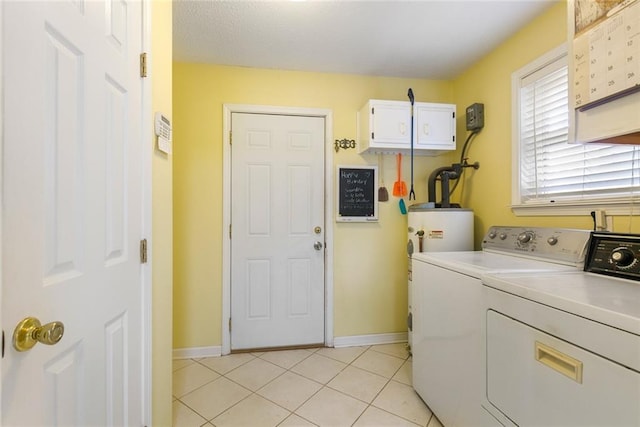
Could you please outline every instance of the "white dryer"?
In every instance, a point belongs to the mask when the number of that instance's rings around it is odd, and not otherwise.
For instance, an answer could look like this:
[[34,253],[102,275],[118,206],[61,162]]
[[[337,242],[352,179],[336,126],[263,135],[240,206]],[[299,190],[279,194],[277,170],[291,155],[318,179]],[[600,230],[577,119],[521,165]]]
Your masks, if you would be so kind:
[[413,387],[444,425],[448,427],[490,425],[496,422],[487,411],[482,410],[482,378],[483,374],[481,328],[482,314],[482,275],[493,272],[510,272],[578,271],[582,266],[590,233],[586,230],[494,226],[489,229],[482,242],[483,251],[439,252],[426,252],[413,255],[412,313],[413,317]]
[[506,273],[490,274],[483,277],[485,296],[483,310],[483,388],[486,392],[483,407],[503,426],[551,425],[566,426],[640,426],[640,236],[593,232],[585,265],[586,272]]

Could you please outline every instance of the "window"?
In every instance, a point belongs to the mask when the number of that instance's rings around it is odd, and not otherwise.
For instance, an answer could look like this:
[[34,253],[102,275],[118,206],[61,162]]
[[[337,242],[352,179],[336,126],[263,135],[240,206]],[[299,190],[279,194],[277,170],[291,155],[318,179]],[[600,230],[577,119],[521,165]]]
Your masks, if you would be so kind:
[[575,209],[567,212],[567,207],[588,206],[619,205],[628,204],[638,198],[640,182],[640,148],[630,145],[568,144],[568,72],[566,47],[562,46],[514,73],[512,79],[514,126],[513,134],[514,144],[514,175],[512,203],[515,213],[526,211],[526,215],[538,213],[548,215],[553,213],[547,208],[553,208],[556,214],[582,214],[585,209]]

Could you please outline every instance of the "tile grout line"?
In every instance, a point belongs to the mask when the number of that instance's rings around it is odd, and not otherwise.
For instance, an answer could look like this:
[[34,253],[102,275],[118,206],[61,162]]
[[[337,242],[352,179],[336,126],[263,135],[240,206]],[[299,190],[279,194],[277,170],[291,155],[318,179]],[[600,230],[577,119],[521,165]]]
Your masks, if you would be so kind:
[[[392,415],[403,419],[414,424],[417,424],[412,421],[404,417],[373,405],[373,403],[380,395],[384,389],[388,386],[391,381],[394,381],[400,384],[407,385],[400,382],[393,379],[393,378],[399,371],[406,362],[411,356],[406,357],[403,362],[403,363],[394,373],[390,378],[388,378],[385,384],[371,401],[362,413],[357,418],[352,425],[353,425],[359,420],[369,407],[373,407],[377,409]],[[425,426],[427,427],[430,421],[431,417],[429,417]],[[384,352],[380,354],[385,354]]]
[[[282,373],[267,382],[256,390],[251,390],[230,378],[226,377],[226,374],[219,374],[223,377],[247,390],[252,393],[229,407],[209,420],[207,420],[208,423],[212,423],[214,419],[236,406],[250,397],[254,395],[267,401],[285,410],[290,413],[277,425],[279,425],[292,415],[295,415],[315,425],[316,424],[294,412],[298,409],[325,387],[325,385],[303,375],[297,373],[291,370],[293,368],[316,353],[317,352],[309,352],[309,355],[297,362],[289,368],[285,368],[261,357],[268,352],[265,352],[258,355],[252,354],[255,358],[258,358],[279,368],[283,369]],[[257,393],[259,391],[274,381],[282,376],[288,372],[314,382],[321,386],[319,390],[314,393],[307,399],[299,405],[292,411],[264,396]],[[227,374],[243,366],[252,361],[248,361],[227,372]]]
[[[396,352],[377,351],[374,346],[367,346],[361,352],[347,363],[340,359],[319,353],[323,348],[314,349],[316,351],[309,351],[307,355],[287,368],[264,357],[270,352],[263,352],[258,354],[250,353],[253,358],[242,363],[227,371],[223,374],[201,362],[204,358],[198,360],[190,359],[191,363],[172,372],[176,372],[187,367],[192,363],[196,363],[215,373],[218,377],[192,390],[180,397],[174,396],[177,401],[205,421],[205,424],[213,424],[213,420],[236,406],[247,399],[254,396],[262,399],[285,411],[287,415],[276,425],[280,425],[293,415],[315,425],[316,424],[296,412],[325,388],[365,404],[365,408],[352,423],[352,425],[358,422],[367,410],[372,407],[393,416],[398,417],[412,423],[413,421],[402,416],[376,406],[372,404],[392,381],[404,386],[410,385],[394,379],[412,356],[409,352],[403,357],[398,356]],[[221,378],[224,378],[249,392],[249,394],[210,419],[206,418],[188,405],[181,398]],[[292,410],[288,409],[267,397],[260,395],[258,392],[287,373],[298,376],[319,385],[321,387]],[[346,393],[328,384],[345,371],[349,367],[386,379],[383,385],[369,402]],[[226,376],[256,359],[258,359],[283,370],[283,371],[254,391]],[[292,370],[297,366],[315,354],[321,357],[344,365],[332,376],[324,384]],[[370,351],[401,360],[401,364],[388,376],[354,365],[354,363]],[[427,419],[425,427],[429,425],[433,419],[434,415],[430,410],[430,415]]]
[[[320,354],[317,356],[321,356],[331,360],[340,362],[346,365],[324,384],[320,383],[321,388],[311,395],[294,410],[291,413],[315,425],[312,421],[305,418],[296,412],[299,409],[324,389],[329,389],[348,397],[353,398],[367,405],[354,421],[351,425],[355,424],[357,421],[371,405],[371,404],[360,399],[333,388],[329,384],[330,382],[343,372],[350,366],[356,369],[360,369],[366,372],[371,372],[352,365],[357,360],[373,347],[369,346],[366,349],[348,363],[343,362],[339,360]],[[376,396],[384,389],[391,379],[389,378],[385,384]],[[291,372],[313,381],[313,380],[289,370]],[[294,368],[297,364],[290,367]],[[375,400],[375,398],[371,401]]]

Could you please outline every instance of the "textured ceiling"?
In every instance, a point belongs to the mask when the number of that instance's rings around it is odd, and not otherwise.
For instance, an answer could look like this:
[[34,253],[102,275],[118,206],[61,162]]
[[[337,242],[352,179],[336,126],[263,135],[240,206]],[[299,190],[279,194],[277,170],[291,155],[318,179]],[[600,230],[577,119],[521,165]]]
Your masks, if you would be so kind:
[[413,78],[452,79],[550,6],[557,0],[444,0],[398,1],[252,1],[174,0],[173,7],[174,60],[186,62],[198,62],[264,68]]

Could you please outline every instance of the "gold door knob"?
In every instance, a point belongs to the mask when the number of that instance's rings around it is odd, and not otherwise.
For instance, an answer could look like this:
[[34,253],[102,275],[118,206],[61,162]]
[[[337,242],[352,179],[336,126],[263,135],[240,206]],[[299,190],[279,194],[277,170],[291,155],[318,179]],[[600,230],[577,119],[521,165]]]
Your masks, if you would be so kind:
[[33,317],[27,317],[20,322],[16,327],[13,334],[13,345],[16,350],[21,352],[29,350],[39,342],[48,345],[54,345],[60,341],[64,333],[64,323],[56,321],[42,325],[38,319]]

